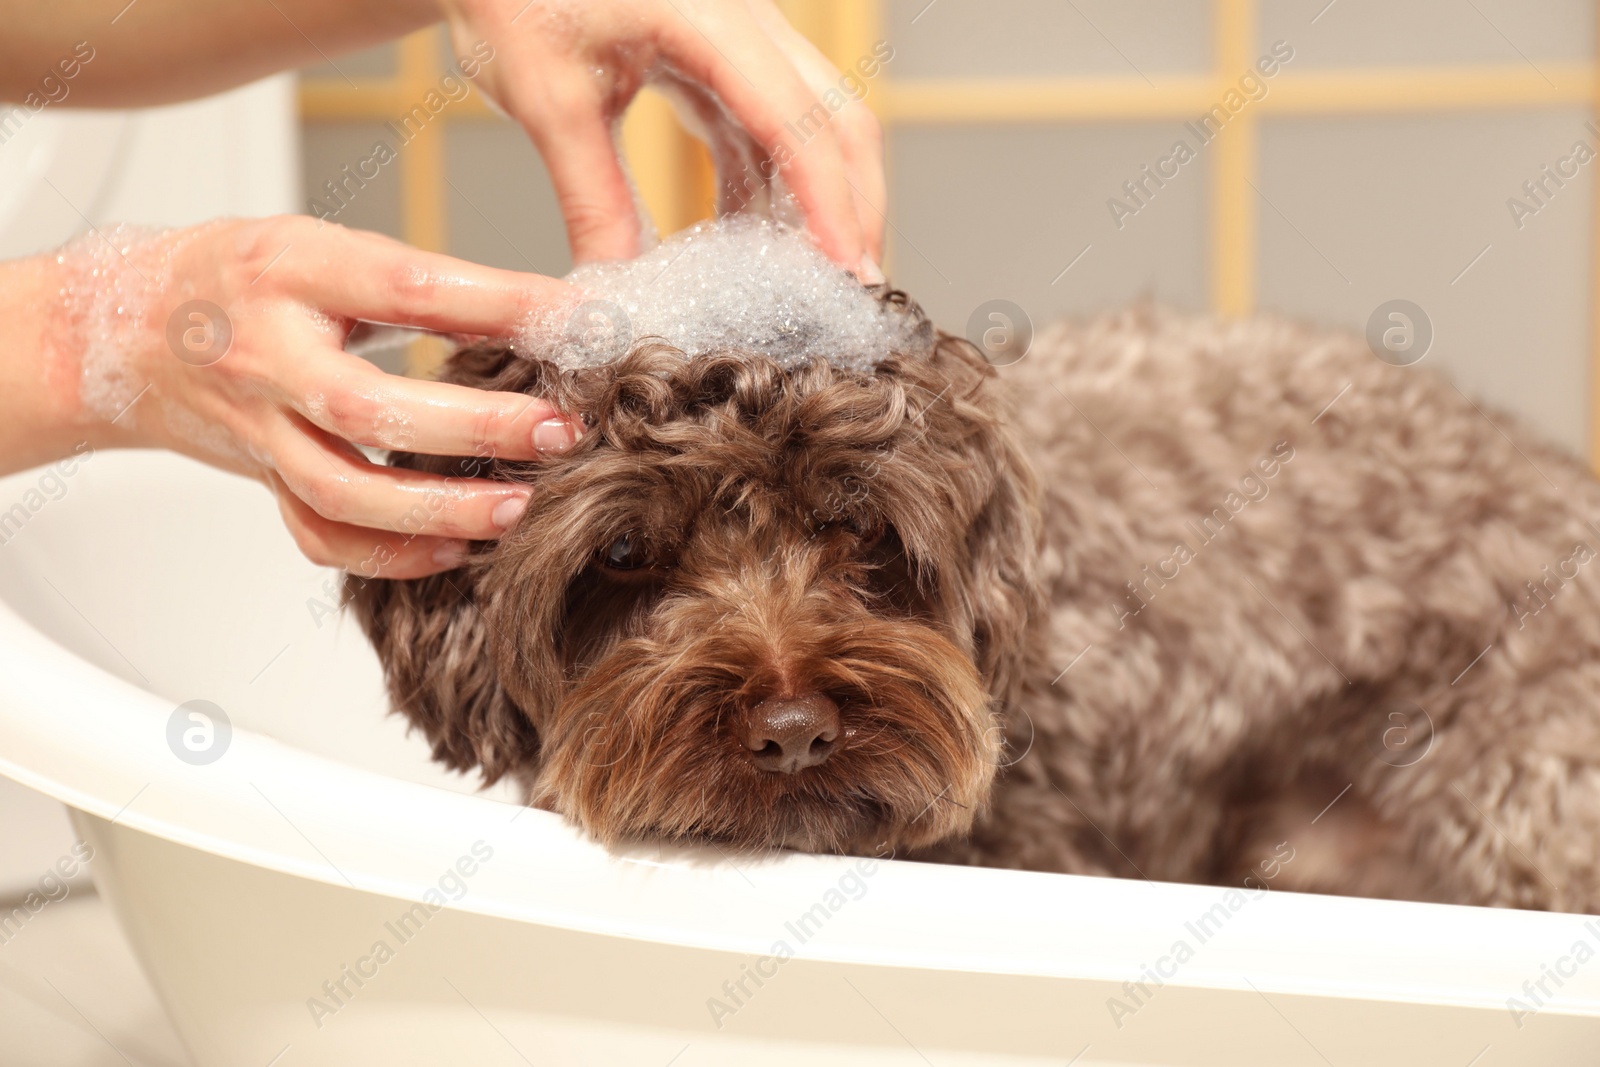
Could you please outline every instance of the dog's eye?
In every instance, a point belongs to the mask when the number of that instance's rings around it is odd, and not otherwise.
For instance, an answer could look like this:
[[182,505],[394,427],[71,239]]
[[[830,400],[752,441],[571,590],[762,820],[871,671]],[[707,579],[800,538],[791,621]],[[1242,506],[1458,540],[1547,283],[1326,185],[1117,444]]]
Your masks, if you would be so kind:
[[631,532],[617,538],[601,555],[606,566],[618,570],[629,570],[639,568],[649,562],[646,550],[641,540]]
[[846,520],[841,524],[850,531],[860,542],[865,547],[870,547],[879,542],[887,531],[887,525],[880,520],[864,518],[851,518]]

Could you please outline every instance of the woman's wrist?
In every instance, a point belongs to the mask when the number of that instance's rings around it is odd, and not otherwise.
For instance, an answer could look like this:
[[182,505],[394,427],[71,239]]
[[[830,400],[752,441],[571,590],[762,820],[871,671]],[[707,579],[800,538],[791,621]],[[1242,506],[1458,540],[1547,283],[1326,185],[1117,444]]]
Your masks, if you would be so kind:
[[78,446],[101,447],[117,443],[122,435],[114,424],[86,418],[81,398],[81,331],[67,316],[67,274],[53,252],[0,263],[0,382],[0,474],[31,467],[71,454]]

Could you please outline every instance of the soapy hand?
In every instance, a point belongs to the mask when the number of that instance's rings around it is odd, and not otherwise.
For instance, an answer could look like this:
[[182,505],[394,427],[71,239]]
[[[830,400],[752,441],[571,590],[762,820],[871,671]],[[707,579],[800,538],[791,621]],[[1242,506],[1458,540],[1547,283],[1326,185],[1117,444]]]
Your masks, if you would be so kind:
[[777,170],[793,193],[822,252],[870,285],[881,281],[884,189],[881,130],[873,114],[853,97],[834,113],[817,98],[840,83],[840,73],[766,0],[441,0],[459,55],[469,52],[474,42],[487,41],[497,54],[476,83],[527,130],[546,162],[564,215],[575,262],[629,258],[642,251],[634,199],[617,154],[614,124],[646,81],[666,89],[681,114],[711,148],[724,192],[772,179]]
[[226,220],[180,231],[143,231],[120,227],[88,233],[53,257],[64,307],[52,340],[51,380],[77,392],[75,420],[97,444],[168,447],[268,484],[297,543],[313,561],[369,577],[416,577],[458,565],[470,540],[497,538],[524,511],[527,491],[515,485],[469,477],[449,478],[377,465],[355,446],[454,456],[529,459],[570,448],[582,428],[542,400],[387,375],[342,347],[358,319],[470,335],[505,335],[533,308],[570,299],[571,289],[557,280],[482,267],[415,250],[386,238],[291,216],[261,220]]

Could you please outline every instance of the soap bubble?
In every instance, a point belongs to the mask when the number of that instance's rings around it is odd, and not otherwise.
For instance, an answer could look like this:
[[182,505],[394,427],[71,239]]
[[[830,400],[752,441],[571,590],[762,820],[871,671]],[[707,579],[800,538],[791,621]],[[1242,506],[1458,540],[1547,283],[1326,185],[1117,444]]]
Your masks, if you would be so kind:
[[736,215],[690,227],[633,260],[588,264],[575,269],[567,279],[585,295],[582,305],[543,309],[515,339],[515,350],[524,357],[549,359],[566,369],[597,366],[617,360],[637,341],[656,337],[691,357],[736,350],[768,355],[787,369],[823,358],[846,370],[869,371],[892,353],[913,355],[927,347],[916,322],[904,311],[884,304],[875,293],[821,254],[798,228],[766,218]]
[[617,303],[605,299],[587,299],[580,304],[567,319],[563,350],[579,354],[577,358],[589,358],[599,362],[611,362],[624,356],[631,346],[633,335],[629,316]]
[[120,417],[148,384],[134,369],[126,354],[137,349],[149,305],[168,284],[173,241],[169,231],[120,224],[91,229],[63,245],[55,255],[62,277],[61,298],[64,324],[80,354],[79,399],[88,413],[107,421]]

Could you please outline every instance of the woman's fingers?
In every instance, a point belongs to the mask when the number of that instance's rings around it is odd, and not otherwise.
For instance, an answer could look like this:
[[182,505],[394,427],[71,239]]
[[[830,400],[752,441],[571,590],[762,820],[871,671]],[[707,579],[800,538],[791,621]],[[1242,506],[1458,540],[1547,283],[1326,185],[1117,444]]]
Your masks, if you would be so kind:
[[812,232],[823,252],[845,268],[857,271],[866,248],[843,155],[828,108],[813,94],[783,51],[759,27],[752,16],[723,11],[712,21],[703,17],[698,25],[683,17],[663,36],[668,58],[690,79],[708,87],[780,168],[806,216]]
[[550,72],[541,90],[550,97],[542,104],[522,111],[526,129],[544,159],[562,213],[574,263],[632,258],[641,250],[641,222],[632,189],[619,158],[613,132],[614,119],[592,86],[593,75],[586,69],[562,66],[560,73]]
[[832,121],[850,178],[857,218],[874,267],[882,261],[887,199],[884,171],[882,127],[877,118],[864,102],[867,82],[853,73],[853,84],[768,1],[752,5],[757,21],[791,60],[811,91],[820,99],[831,93],[846,98],[842,107],[834,113]]
[[[279,219],[223,222],[185,232],[162,247],[173,279],[169,294],[209,294],[228,311],[235,332],[226,358],[197,366],[173,359],[159,325],[145,331],[133,356],[170,418],[150,421],[133,442],[174,448],[269,482],[297,541],[314,560],[373,576],[416,577],[460,563],[470,542],[495,539],[518,521],[528,505],[527,486],[489,479],[491,459],[525,460],[572,447],[579,426],[543,399],[389,376],[338,346],[350,321],[368,320],[495,336],[513,333],[528,312],[551,300],[576,303],[574,290],[546,278],[484,268],[412,250],[386,239],[285,216]],[[376,465],[361,454],[356,445],[483,460],[452,467],[450,476]]]
[[652,84],[667,97],[680,123],[689,133],[704,143],[712,160],[716,177],[716,214],[720,216],[747,210],[770,212],[770,185],[760,168],[766,153],[733,121],[725,108],[702,86],[678,76],[661,73]]
[[269,430],[266,448],[284,485],[316,514],[333,522],[395,533],[407,537],[436,537],[479,540],[496,538],[516,523],[527,506],[528,490],[520,485],[475,478],[452,477],[372,464],[352,448],[292,414]]
[[315,564],[343,569],[360,578],[412,579],[451,569],[465,558],[468,548],[464,540],[390,533],[332,521],[319,515],[297,496],[279,476],[269,473],[267,477],[278,501],[281,516],[302,553]]
[[582,433],[581,423],[546,400],[516,393],[490,391],[387,374],[349,354],[333,351],[301,362],[283,388],[284,397],[306,418],[324,431],[361,446],[445,456],[512,459],[526,459],[568,451]]
[[[861,104],[853,102],[840,113],[840,117],[852,116],[840,124],[839,136],[847,166],[852,174],[852,196],[870,264],[862,267],[861,280],[869,285],[881,281],[887,199],[882,136],[876,117]],[[858,112],[865,115],[864,121],[856,118]]]
[[[256,386],[278,409],[256,439],[272,463],[267,479],[279,490],[280,508],[297,541],[310,558],[367,576],[416,577],[454,566],[464,557],[467,541],[497,538],[520,518],[528,500],[526,487],[474,477],[451,477],[370,463],[354,445],[480,459],[528,459],[569,449],[582,430],[543,399],[391,376],[328,343],[327,336],[302,316],[301,325],[281,332],[275,348],[286,356]],[[272,240],[289,239],[267,297],[276,293],[290,310],[303,305],[345,318],[418,326],[441,331],[506,335],[540,303],[571,300],[570,287],[540,276],[493,270],[417,251],[383,238],[332,227],[290,226],[271,231]]]
[[531,309],[552,303],[577,302],[578,294],[567,283],[536,274],[498,270],[411,248],[393,239],[309,221],[274,227],[273,233],[262,235],[243,263],[257,278],[270,278],[276,288],[317,308],[345,318],[446,332],[502,336],[513,333]]

